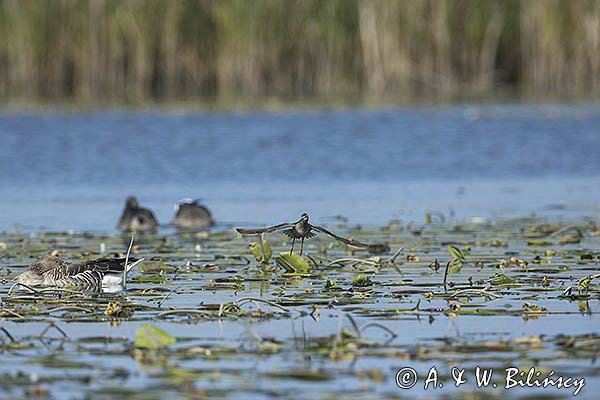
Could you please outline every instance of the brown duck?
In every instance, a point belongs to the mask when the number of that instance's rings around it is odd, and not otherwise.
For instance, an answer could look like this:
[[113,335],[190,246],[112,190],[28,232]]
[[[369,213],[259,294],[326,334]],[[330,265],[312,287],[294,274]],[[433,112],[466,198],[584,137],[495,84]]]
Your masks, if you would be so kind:
[[148,209],[139,206],[138,200],[133,196],[127,197],[125,207],[118,223],[117,228],[122,231],[153,231],[157,229],[158,223],[152,211]]
[[[123,273],[125,266],[125,258],[104,258],[86,261],[74,262],[69,263],[55,256],[46,256],[31,264],[24,273],[18,276],[17,282],[29,286],[45,286],[58,287],[75,286],[82,290],[91,291],[99,291],[108,286],[121,286],[123,283]],[[127,267],[128,271],[144,259],[129,258]]]

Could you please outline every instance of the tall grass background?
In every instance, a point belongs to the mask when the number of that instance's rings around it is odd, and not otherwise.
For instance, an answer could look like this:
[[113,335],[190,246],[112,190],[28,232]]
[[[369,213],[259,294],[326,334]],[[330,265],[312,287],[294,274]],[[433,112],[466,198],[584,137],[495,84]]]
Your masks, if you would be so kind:
[[58,102],[122,104],[199,101],[209,104],[270,101],[408,101],[422,99],[445,100],[499,96],[568,97],[597,98],[600,93],[600,1],[589,0],[231,0],[0,0],[0,102]]

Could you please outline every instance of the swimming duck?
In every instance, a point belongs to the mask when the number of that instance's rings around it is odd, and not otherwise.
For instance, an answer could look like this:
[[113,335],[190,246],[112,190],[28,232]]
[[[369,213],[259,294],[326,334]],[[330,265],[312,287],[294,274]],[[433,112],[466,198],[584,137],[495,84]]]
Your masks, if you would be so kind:
[[124,231],[153,231],[158,227],[158,223],[153,213],[148,209],[140,207],[135,196],[129,196],[126,200],[126,204],[117,226],[118,229]]
[[204,206],[199,203],[199,200],[183,199],[175,205],[176,214],[172,222],[174,225],[180,228],[205,228],[213,226],[214,224],[210,211]]
[[[103,258],[94,260],[75,262],[69,263],[55,256],[46,256],[31,264],[24,273],[18,276],[17,282],[29,286],[48,286],[57,287],[74,286],[82,290],[89,291],[100,291],[104,288],[123,285],[123,272],[125,265],[125,258]],[[127,267],[128,271],[144,259],[139,259],[129,258]]]

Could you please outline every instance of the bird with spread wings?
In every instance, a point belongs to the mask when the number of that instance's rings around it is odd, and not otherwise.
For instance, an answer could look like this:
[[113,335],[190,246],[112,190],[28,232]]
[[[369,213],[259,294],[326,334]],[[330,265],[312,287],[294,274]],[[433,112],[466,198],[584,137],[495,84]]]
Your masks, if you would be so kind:
[[361,248],[368,248],[369,245],[350,239],[339,236],[322,227],[315,225],[309,223],[309,217],[307,213],[302,213],[299,221],[291,223],[284,223],[269,227],[253,229],[246,229],[236,228],[237,232],[243,235],[258,235],[271,232],[282,231],[287,236],[292,239],[292,244],[290,254],[292,254],[296,238],[297,239],[301,239],[301,247],[300,254],[302,256],[304,240],[316,236],[315,231],[325,234],[352,247]]

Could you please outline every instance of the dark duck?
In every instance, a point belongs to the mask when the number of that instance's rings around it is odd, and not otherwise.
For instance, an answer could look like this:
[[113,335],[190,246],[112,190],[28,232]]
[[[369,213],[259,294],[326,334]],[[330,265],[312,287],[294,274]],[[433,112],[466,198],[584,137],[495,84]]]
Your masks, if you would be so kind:
[[176,214],[172,222],[172,224],[179,228],[185,229],[196,228],[208,228],[214,225],[214,221],[210,212],[204,205],[200,204],[200,200],[184,199],[175,204]]
[[137,199],[133,196],[129,196],[126,200],[125,207],[118,223],[117,228],[122,231],[153,231],[157,229],[158,223],[152,211],[148,209],[139,206]]

